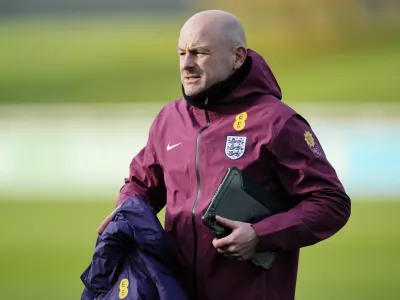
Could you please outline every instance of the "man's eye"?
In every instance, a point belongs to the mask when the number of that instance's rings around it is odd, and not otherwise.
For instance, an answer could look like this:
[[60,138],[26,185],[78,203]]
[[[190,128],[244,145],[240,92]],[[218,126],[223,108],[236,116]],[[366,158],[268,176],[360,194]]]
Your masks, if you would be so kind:
[[183,52],[179,52],[179,56],[182,56],[186,54]]
[[195,56],[199,55],[203,55],[207,53],[200,51],[191,51],[192,56],[193,55],[197,55]]

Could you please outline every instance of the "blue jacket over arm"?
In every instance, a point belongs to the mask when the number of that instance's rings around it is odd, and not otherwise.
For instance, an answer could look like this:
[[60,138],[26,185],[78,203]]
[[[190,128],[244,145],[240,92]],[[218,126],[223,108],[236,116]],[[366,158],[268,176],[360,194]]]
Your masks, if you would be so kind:
[[105,230],[98,238],[91,263],[81,276],[81,279],[85,285],[81,300],[136,299],[151,300],[155,299],[166,300],[187,300],[186,296],[182,288],[175,278],[173,272],[175,264],[175,255],[166,235],[154,212],[146,202],[137,197],[132,197],[123,203],[113,216],[112,220]]

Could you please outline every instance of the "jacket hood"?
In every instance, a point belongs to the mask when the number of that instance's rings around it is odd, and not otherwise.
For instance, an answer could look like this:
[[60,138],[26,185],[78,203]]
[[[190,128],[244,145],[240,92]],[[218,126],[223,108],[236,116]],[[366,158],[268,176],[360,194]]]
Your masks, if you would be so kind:
[[282,95],[281,90],[277,81],[269,66],[262,56],[256,52],[248,48],[248,57],[251,61],[251,67],[250,71],[241,84],[237,88],[233,90],[232,96],[235,98],[247,97],[251,94],[256,93],[267,94],[272,95],[280,100],[282,99]]

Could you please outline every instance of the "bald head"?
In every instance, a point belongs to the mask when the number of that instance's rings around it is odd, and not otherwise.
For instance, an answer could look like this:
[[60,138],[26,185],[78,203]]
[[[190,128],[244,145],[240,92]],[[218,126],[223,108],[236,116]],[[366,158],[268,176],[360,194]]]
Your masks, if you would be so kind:
[[224,80],[235,72],[244,63],[247,54],[246,37],[242,26],[239,20],[233,15],[227,12],[218,10],[208,10],[196,14],[189,19],[183,26],[181,30],[179,39],[178,50],[180,57],[180,63],[181,81],[186,94],[190,96],[197,94],[215,84]]
[[229,47],[242,46],[246,47],[246,36],[242,25],[238,18],[232,14],[225,11],[217,10],[206,10],[198,13],[192,16],[183,26],[181,30],[181,34],[190,31],[197,31],[202,32],[211,38],[215,38],[221,43],[226,43]]

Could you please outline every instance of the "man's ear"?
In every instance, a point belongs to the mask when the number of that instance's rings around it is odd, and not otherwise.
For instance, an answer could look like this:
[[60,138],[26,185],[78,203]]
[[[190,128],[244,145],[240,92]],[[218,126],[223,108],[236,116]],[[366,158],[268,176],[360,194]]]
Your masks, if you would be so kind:
[[233,65],[233,69],[236,70],[240,68],[242,66],[246,59],[247,55],[247,48],[243,46],[237,46],[234,50],[235,55],[235,59]]

